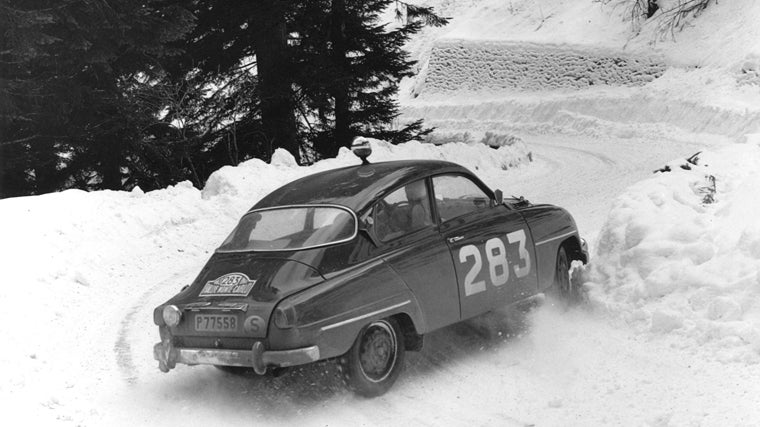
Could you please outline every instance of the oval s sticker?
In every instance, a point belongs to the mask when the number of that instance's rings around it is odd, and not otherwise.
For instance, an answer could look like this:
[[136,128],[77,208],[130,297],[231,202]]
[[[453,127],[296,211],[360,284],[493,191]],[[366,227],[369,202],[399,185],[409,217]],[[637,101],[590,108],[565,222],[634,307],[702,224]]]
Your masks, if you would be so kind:
[[262,317],[256,316],[250,316],[245,319],[244,326],[244,331],[250,333],[256,333],[263,332],[265,328],[265,323]]

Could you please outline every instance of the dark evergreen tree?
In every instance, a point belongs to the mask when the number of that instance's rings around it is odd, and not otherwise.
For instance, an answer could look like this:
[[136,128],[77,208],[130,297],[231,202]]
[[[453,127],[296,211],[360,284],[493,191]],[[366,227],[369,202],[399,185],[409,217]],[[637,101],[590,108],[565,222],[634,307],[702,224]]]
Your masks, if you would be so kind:
[[[356,135],[372,136],[398,143],[428,133],[422,127],[421,120],[399,128],[393,128],[399,113],[394,97],[401,79],[412,75],[412,62],[402,46],[425,25],[445,25],[448,19],[437,16],[431,9],[392,0],[325,0],[321,2],[305,2],[294,15],[294,44],[297,48],[294,54],[297,67],[296,83],[304,110],[312,114],[303,114],[303,119],[309,126],[310,138],[317,153],[322,157],[333,157],[340,147],[348,146]],[[390,7],[395,6],[401,25],[391,29],[387,22],[381,22],[380,17]]]
[[[400,48],[424,24],[441,25],[446,22],[430,10],[392,0],[261,0],[148,0],[136,3],[130,0],[0,0],[0,23],[5,29],[0,44],[0,196],[35,194],[66,188],[100,189],[160,188],[188,178],[199,188],[214,170],[255,156],[267,160],[276,147],[287,148],[298,160],[303,152],[311,159],[333,155],[359,133],[398,142],[424,132],[419,121],[397,129],[398,106],[393,100],[400,79],[411,74],[412,63]],[[395,5],[402,20],[392,30],[378,20],[380,14]]]
[[125,92],[133,81],[150,81],[159,71],[158,60],[172,52],[165,50],[166,42],[181,37],[191,25],[192,17],[176,1],[154,0],[135,2],[128,0],[74,0],[63,2],[51,0],[0,0],[0,22],[10,23],[0,44],[1,92],[8,97],[2,105],[0,135],[2,178],[0,189],[3,196],[42,193],[69,187],[121,189],[129,176],[133,162],[140,159],[140,125],[146,121],[145,112],[134,108]]
[[[193,2],[193,12],[197,19],[197,24],[193,31],[180,42],[173,45],[184,53],[166,64],[172,85],[185,87],[187,91],[196,93],[185,98],[186,125],[196,129],[199,150],[194,153],[200,164],[208,166],[208,174],[223,164],[234,164],[254,156],[267,160],[276,147],[286,148],[298,159],[301,141],[295,121],[290,54],[285,31],[289,13],[294,2],[289,1],[197,0]],[[205,171],[199,175],[205,181]]]

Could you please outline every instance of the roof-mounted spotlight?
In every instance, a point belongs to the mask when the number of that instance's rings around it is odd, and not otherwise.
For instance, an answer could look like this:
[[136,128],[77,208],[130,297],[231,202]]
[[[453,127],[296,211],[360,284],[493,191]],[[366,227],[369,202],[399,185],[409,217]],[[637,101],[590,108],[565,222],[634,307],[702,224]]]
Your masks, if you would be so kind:
[[367,158],[371,155],[372,151],[370,144],[370,142],[367,138],[359,136],[354,139],[351,146],[351,149],[354,154],[362,160],[362,164],[365,165],[369,164]]

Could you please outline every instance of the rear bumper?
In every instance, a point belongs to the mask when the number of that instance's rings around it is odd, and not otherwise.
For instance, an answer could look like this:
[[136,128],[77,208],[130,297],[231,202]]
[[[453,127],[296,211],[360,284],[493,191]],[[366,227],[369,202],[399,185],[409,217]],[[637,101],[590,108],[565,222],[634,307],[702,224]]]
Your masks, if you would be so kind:
[[240,350],[197,348],[176,348],[167,340],[154,345],[154,357],[159,363],[159,369],[163,372],[167,372],[175,367],[177,363],[192,365],[204,364],[230,366],[251,367],[259,375],[265,374],[268,366],[283,367],[294,366],[313,362],[319,360],[320,352],[318,346],[279,351],[265,351],[263,343],[258,341],[252,346],[251,350]]

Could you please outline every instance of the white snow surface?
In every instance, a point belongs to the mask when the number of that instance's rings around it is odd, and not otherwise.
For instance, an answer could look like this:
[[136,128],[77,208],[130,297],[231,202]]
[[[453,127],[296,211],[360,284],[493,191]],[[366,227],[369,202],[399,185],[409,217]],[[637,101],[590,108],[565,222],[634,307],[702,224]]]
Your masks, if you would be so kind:
[[[507,310],[428,334],[422,353],[408,353],[405,372],[387,395],[374,399],[359,399],[344,389],[331,362],[305,366],[278,378],[234,376],[206,366],[180,366],[168,374],[159,373],[151,349],[158,338],[151,311],[193,279],[212,252],[248,208],[275,188],[304,175],[359,162],[347,151],[309,167],[299,167],[288,153],[279,149],[268,164],[256,159],[215,172],[201,191],[186,183],[151,192],[69,192],[0,200],[0,265],[6,283],[0,290],[0,329],[5,340],[0,357],[0,405],[7,425],[386,425],[717,426],[760,425],[760,229],[757,223],[760,144],[760,2],[748,0],[717,1],[674,37],[662,37],[656,18],[634,28],[623,2],[586,0],[432,0],[427,2],[455,19],[447,28],[427,29],[409,44],[419,62],[419,76],[404,82],[401,100],[406,118],[422,117],[437,129],[437,141],[478,141],[480,135],[513,143],[495,150],[481,145],[454,142],[438,146],[413,142],[396,147],[374,140],[372,161],[417,158],[447,159],[467,166],[495,189],[568,208],[591,247],[592,262],[579,272],[590,301],[566,312],[549,303],[527,315]],[[482,78],[483,88],[425,85],[429,73],[470,78],[455,55],[429,59],[434,47],[472,46],[456,55],[482,65],[488,49],[524,53],[533,78],[515,83],[514,73]],[[608,64],[611,58],[634,58],[642,64],[665,64],[668,68],[629,86],[636,67],[614,84],[534,84],[538,81],[562,82],[550,55],[567,58],[584,82],[599,77],[583,60]],[[679,167],[695,151],[703,151],[689,171]],[[711,181],[715,177],[714,202],[704,203]],[[671,172],[651,174],[668,162]],[[602,66],[603,76],[621,71]]]
[[[423,352],[409,354],[405,373],[389,394],[373,400],[360,399],[344,390],[333,365],[325,363],[305,367],[280,378],[237,377],[208,367],[179,367],[168,374],[160,374],[152,357],[152,344],[158,340],[151,310],[193,278],[210,252],[254,201],[283,183],[312,172],[359,162],[348,153],[308,168],[296,166],[288,154],[280,150],[269,164],[256,160],[217,172],[202,192],[185,183],[167,189],[149,192],[68,192],[0,201],[3,269],[7,283],[0,295],[8,304],[0,314],[6,345],[0,359],[4,379],[0,391],[7,419],[28,425],[164,425],[169,423],[230,425],[244,423],[323,425],[393,425],[410,422],[427,425],[611,425],[752,425],[760,421],[756,408],[758,364],[754,363],[751,346],[734,343],[729,358],[700,351],[705,339],[684,340],[680,328],[658,326],[651,328],[628,327],[629,313],[640,311],[663,312],[684,322],[706,319],[753,328],[752,284],[738,283],[717,294],[742,308],[717,304],[701,313],[680,312],[654,298],[620,298],[637,279],[610,281],[600,273],[617,269],[614,249],[600,242],[597,261],[587,270],[593,303],[582,311],[559,312],[548,305],[525,318],[518,313],[504,312],[429,334]],[[612,191],[625,180],[610,173],[631,174],[617,162],[628,155],[623,150],[614,158],[586,150],[548,138],[537,145],[538,160],[505,170],[502,166],[523,156],[521,147],[490,148],[455,144],[437,147],[415,143],[395,147],[372,143],[379,158],[446,158],[471,164],[488,183],[528,188],[538,184],[550,200],[587,177],[562,168],[556,177],[557,160],[576,168],[581,164],[601,168],[600,178],[610,181]],[[747,143],[744,149],[704,156],[706,164],[725,165],[728,161],[743,165],[735,175],[718,173],[718,201],[707,209],[735,213],[724,217],[726,222],[742,214],[737,183],[746,183],[757,154],[757,144]],[[607,193],[600,181],[595,195],[565,197],[585,236],[595,239],[589,229],[599,227],[605,215],[596,209]],[[678,183],[673,188],[695,207],[692,183],[702,175],[674,173],[656,177],[656,183],[637,184],[622,195],[636,194],[639,187],[651,188],[671,176]],[[689,282],[672,290],[675,295],[720,286]],[[676,250],[690,255],[691,242],[681,238]],[[732,269],[730,245],[719,257]],[[735,328],[718,338],[732,340]],[[735,255],[743,254],[747,246],[736,245]],[[600,241],[614,240],[603,230]],[[609,223],[619,217],[613,208]]]
[[[714,1],[698,17],[688,19],[682,31],[667,30],[664,8],[650,20],[631,22],[631,0],[457,0],[428,0],[427,4],[454,18],[447,27],[427,29],[409,45],[413,58],[419,61],[417,75],[404,81],[401,87],[401,99],[411,108],[429,102],[449,101],[455,105],[461,99],[494,99],[511,100],[528,90],[543,98],[551,91],[573,96],[575,90],[592,87],[599,92],[604,86],[634,85],[627,91],[615,91],[617,105],[626,105],[642,96],[653,97],[669,102],[696,103],[745,114],[760,113],[760,26],[756,23],[760,12],[760,2],[753,0]],[[662,73],[663,64],[671,67]]]
[[[18,421],[49,423],[54,420],[97,424],[114,409],[101,399],[108,399],[114,383],[134,384],[151,361],[150,341],[155,339],[149,308],[163,301],[192,279],[215,246],[219,244],[244,212],[269,192],[292,180],[318,171],[360,163],[352,153],[344,148],[337,158],[323,161],[311,167],[299,167],[285,150],[276,151],[270,165],[254,158],[236,167],[224,167],[212,175],[202,192],[185,182],[164,190],[121,192],[106,191],[90,193],[73,190],[48,195],[0,200],[2,246],[0,250],[0,264],[7,286],[0,288],[0,299],[9,305],[0,312],[6,351],[0,353],[0,365],[4,380],[0,385],[0,398]],[[488,170],[490,179],[529,160],[523,143],[493,149],[487,146],[452,143],[442,147],[412,142],[398,146],[373,140],[373,160],[416,159],[453,159],[475,170]],[[144,341],[138,349],[131,338],[136,331]],[[131,425],[126,417],[117,422]]]
[[760,200],[757,196],[760,185],[760,148],[757,144],[745,143],[699,154],[696,166],[683,160],[670,163],[672,171],[658,174],[632,186],[614,202],[608,218],[599,235],[595,259],[587,273],[592,300],[598,305],[620,317],[636,330],[653,336],[664,335],[682,338],[677,344],[693,351],[706,352],[723,361],[758,363],[760,359],[760,226],[756,214],[760,209]]

